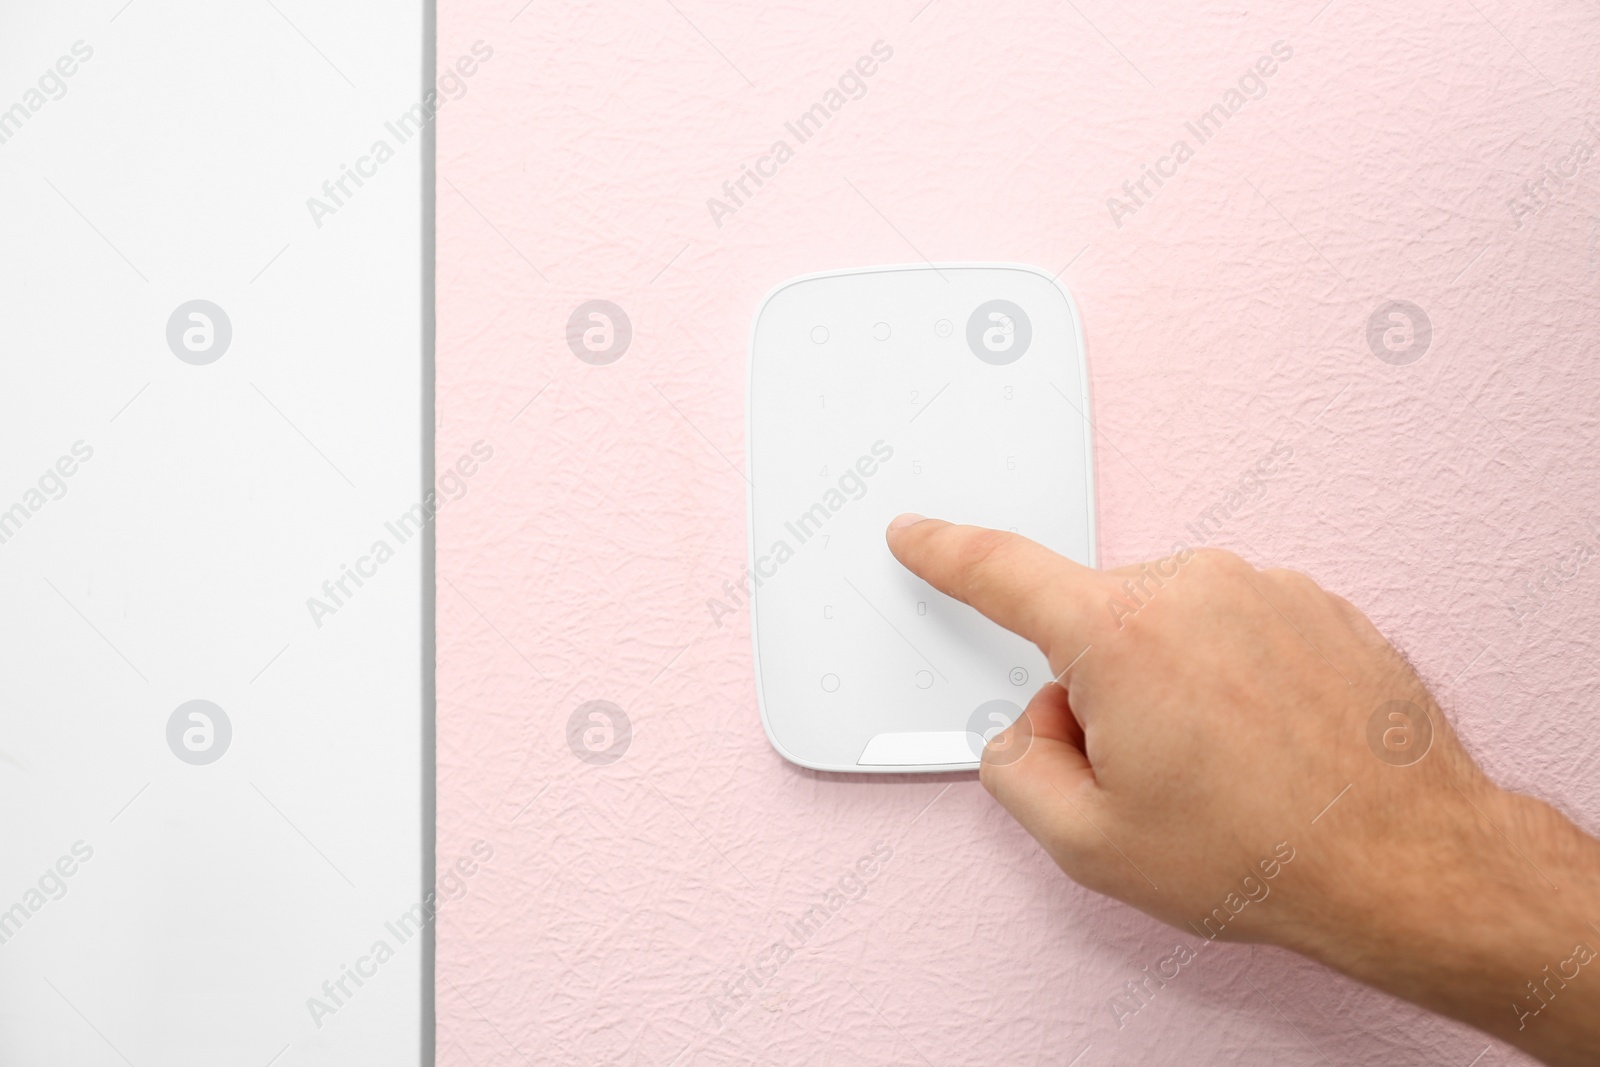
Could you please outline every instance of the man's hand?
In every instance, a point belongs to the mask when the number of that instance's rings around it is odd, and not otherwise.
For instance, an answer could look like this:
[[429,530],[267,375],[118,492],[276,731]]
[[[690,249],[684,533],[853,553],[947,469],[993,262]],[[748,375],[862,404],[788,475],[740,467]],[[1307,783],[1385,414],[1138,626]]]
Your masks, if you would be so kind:
[[1267,942],[1292,948],[1402,997],[1465,1020],[1556,1064],[1600,1064],[1600,847],[1547,805],[1497,788],[1478,768],[1413,670],[1358,609],[1296,571],[1256,569],[1230,553],[1207,548],[1112,571],[1091,571],[1017,535],[903,515],[889,527],[888,547],[911,572],[1039,646],[1057,680],[1039,690],[1015,725],[989,742],[979,774],[984,785],[1074,880],[1202,937]]

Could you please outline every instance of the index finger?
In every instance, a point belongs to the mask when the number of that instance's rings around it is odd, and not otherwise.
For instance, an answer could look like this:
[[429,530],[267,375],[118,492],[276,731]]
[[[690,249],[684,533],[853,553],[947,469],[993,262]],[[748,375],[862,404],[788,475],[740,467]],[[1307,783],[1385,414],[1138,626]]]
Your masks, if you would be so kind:
[[1062,669],[1088,645],[1090,626],[1103,576],[1029,539],[1014,533],[903,514],[891,523],[886,535],[890,550],[903,565],[943,593],[968,604],[998,624],[1033,642],[1044,652],[1053,670]]

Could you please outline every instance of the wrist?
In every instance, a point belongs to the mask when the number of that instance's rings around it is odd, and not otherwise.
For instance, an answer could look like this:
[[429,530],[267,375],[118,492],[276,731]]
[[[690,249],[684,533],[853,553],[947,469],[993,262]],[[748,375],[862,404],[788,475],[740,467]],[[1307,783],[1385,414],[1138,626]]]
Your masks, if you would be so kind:
[[1334,896],[1344,921],[1330,924],[1308,953],[1351,976],[1440,1013],[1465,1021],[1555,1063],[1568,1062],[1560,1051],[1575,1040],[1592,1055],[1600,1036],[1600,843],[1585,835],[1549,805],[1480,780],[1467,786],[1450,786],[1433,825],[1401,836],[1408,846],[1382,856],[1363,857],[1362,874],[1338,878],[1345,891]]

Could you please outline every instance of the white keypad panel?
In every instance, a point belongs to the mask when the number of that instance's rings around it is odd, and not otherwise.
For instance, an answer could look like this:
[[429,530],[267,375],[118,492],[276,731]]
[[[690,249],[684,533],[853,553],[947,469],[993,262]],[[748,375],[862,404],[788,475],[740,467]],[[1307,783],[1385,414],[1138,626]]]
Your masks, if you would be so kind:
[[1082,331],[1071,297],[1047,274],[1027,267],[942,265],[874,269],[804,277],[781,286],[762,303],[753,329],[749,387],[750,555],[757,685],[764,726],[777,751],[793,762],[823,770],[883,773],[975,767],[985,739],[1008,724],[1051,675],[1040,651],[910,574],[889,554],[883,533],[889,520],[904,511],[1019,532],[1079,562],[1095,564],[1091,445]]

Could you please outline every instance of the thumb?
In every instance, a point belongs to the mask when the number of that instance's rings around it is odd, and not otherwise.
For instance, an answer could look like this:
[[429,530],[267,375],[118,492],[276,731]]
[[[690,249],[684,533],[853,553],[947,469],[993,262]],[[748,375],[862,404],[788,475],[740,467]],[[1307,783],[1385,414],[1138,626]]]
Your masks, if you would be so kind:
[[1052,682],[1037,692],[1020,717],[1010,727],[995,736],[985,748],[980,765],[980,780],[989,793],[1037,840],[1055,856],[1062,847],[1077,852],[1090,846],[1093,829],[1085,820],[1072,816],[1062,819],[1063,799],[1083,813],[1096,797],[1097,778],[1085,752],[1085,735],[1071,708],[1067,689]]

